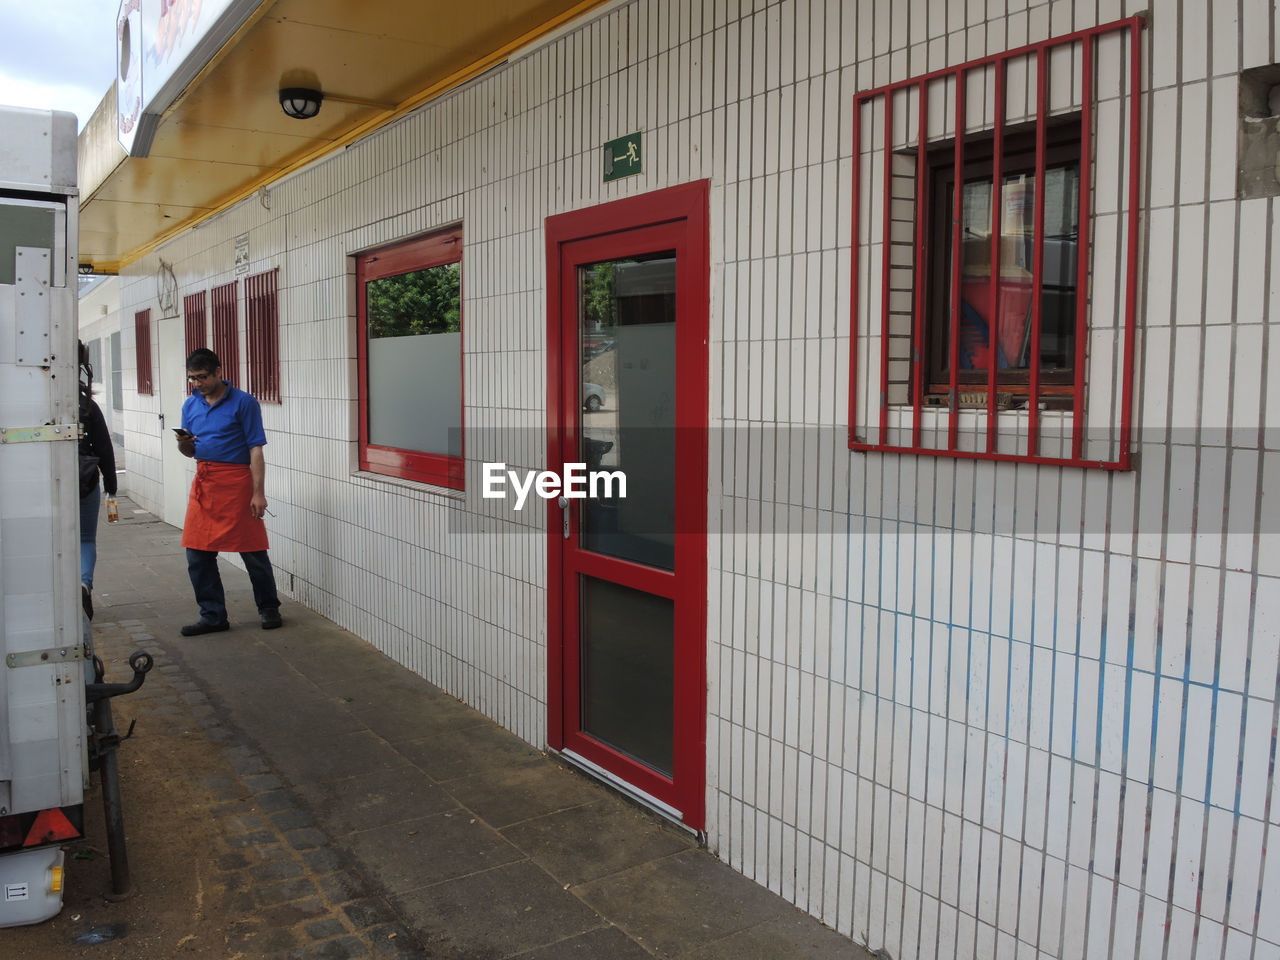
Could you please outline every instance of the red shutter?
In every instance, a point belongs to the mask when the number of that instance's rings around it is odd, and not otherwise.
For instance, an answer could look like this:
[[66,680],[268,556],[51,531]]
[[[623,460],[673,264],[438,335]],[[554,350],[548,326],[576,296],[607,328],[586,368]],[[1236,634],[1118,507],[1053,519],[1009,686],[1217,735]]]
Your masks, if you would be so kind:
[[185,348],[188,355],[196,349],[207,347],[208,341],[206,311],[206,294],[203,290],[197,293],[185,296],[183,310],[184,318]]
[[278,268],[246,278],[248,388],[260,401],[281,403],[279,359],[278,284]]
[[237,302],[238,296],[238,282],[232,282],[212,289],[212,348],[219,358],[223,377],[234,386],[239,386],[239,343]]
[[137,392],[141,395],[153,395],[151,338],[150,333],[150,310],[144,310],[135,314],[135,337],[137,380]]

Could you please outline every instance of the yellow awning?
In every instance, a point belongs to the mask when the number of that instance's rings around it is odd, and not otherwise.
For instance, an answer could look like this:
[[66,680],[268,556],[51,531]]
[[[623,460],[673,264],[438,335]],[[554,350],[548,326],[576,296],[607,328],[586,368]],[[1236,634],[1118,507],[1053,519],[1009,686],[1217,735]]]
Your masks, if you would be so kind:
[[[504,61],[513,52],[600,4],[605,0],[485,0],[468,4],[441,0],[276,0],[262,4],[164,113],[148,157],[126,157],[116,138],[116,93],[112,89],[80,135],[80,260],[112,273],[168,239],[288,173],[336,149]],[[295,86],[317,88],[326,96],[318,115],[306,121],[287,117],[280,107],[278,90]]]

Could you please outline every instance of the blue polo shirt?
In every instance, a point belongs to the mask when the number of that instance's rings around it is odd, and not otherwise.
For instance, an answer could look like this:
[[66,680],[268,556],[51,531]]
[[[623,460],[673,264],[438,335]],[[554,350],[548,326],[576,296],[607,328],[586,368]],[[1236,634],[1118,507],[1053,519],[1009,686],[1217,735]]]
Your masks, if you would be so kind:
[[187,398],[182,409],[181,426],[196,436],[195,457],[200,460],[246,464],[250,463],[250,448],[265,445],[266,441],[259,403],[253,396],[236,388],[224,380],[226,391],[216,404],[210,406],[201,394],[195,392]]

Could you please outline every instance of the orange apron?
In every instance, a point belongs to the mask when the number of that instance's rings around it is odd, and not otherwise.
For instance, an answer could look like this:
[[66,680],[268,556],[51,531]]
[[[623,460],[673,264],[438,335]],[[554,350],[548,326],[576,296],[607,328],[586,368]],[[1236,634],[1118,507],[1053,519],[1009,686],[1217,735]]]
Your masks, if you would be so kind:
[[265,525],[262,520],[254,518],[250,511],[253,483],[250,467],[245,464],[199,461],[191,488],[182,538],[183,548],[215,552],[255,552],[268,550],[268,540]]

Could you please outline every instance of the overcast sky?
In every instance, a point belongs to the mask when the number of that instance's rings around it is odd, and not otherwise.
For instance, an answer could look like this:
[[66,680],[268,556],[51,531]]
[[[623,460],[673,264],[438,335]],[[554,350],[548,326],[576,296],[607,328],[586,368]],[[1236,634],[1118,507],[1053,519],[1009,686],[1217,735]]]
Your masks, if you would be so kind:
[[82,128],[115,79],[115,49],[114,26],[120,0],[0,0],[0,104],[75,112]]

